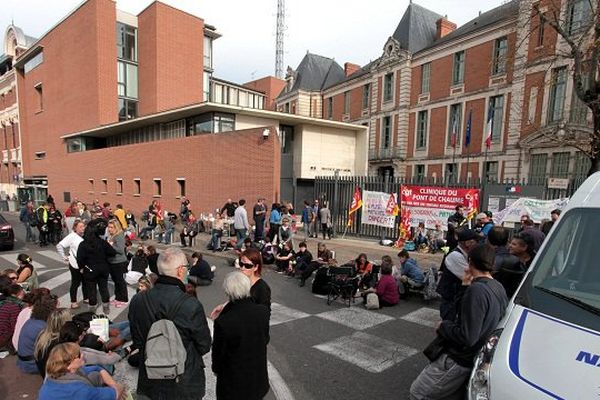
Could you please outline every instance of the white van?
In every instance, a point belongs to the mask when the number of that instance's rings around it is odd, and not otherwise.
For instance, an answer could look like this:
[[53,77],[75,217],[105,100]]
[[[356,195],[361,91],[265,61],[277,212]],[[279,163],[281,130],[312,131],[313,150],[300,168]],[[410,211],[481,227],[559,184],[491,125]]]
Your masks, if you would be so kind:
[[479,354],[469,382],[469,400],[574,399],[600,399],[600,171],[589,177],[572,197],[538,253],[515,295],[511,300],[504,316],[497,329]]

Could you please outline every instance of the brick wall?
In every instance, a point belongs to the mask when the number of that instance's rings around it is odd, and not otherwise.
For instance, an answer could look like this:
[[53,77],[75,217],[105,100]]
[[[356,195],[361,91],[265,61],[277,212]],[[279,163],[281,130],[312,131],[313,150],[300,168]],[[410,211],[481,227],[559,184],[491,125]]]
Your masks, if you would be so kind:
[[[195,213],[208,212],[222,206],[228,196],[234,199],[244,198],[251,204],[259,197],[265,197],[269,204],[278,198],[280,189],[280,160],[279,143],[275,134],[264,140],[262,136],[263,127],[248,130],[146,143],[68,154],[60,163],[52,162],[47,170],[49,191],[62,209],[67,205],[63,200],[63,192],[70,192],[72,199],[109,201],[113,206],[120,203],[137,214],[155,198],[160,201],[164,209],[178,211],[179,203],[179,187],[176,178],[185,178],[186,196],[190,199]],[[155,197],[155,178],[161,179],[162,197]],[[141,195],[135,196],[134,179],[140,179]],[[117,177],[123,181],[123,195],[117,195]],[[108,190],[104,193],[102,178],[107,180]],[[91,194],[89,179],[94,179],[94,190]]]

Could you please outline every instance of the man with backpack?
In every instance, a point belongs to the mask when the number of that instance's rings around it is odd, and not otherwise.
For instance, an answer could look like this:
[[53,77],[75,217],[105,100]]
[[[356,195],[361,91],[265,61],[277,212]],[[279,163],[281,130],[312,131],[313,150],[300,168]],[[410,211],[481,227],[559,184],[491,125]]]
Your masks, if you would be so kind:
[[130,303],[129,318],[132,335],[133,346],[140,349],[140,353],[145,355],[144,361],[139,370],[137,393],[152,399],[202,399],[205,393],[205,383],[204,364],[201,357],[211,349],[211,337],[203,307],[197,298],[191,297],[184,292],[188,276],[188,262],[185,254],[179,248],[168,248],[160,254],[157,263],[159,275],[154,287],[133,297]]

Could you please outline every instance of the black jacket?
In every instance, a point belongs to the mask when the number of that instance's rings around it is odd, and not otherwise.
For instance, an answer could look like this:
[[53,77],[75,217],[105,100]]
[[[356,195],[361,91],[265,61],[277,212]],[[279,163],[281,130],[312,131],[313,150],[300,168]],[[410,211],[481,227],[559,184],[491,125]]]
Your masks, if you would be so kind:
[[443,320],[438,330],[438,334],[446,340],[446,353],[460,365],[469,368],[473,367],[474,358],[484,342],[494,330],[502,317],[508,304],[506,293],[500,283],[493,279],[481,277],[474,280],[464,292],[462,297],[459,301],[460,311],[456,321]]
[[156,319],[151,316],[142,296],[148,296],[150,301],[161,317],[169,313],[182,296],[188,296],[188,299],[183,302],[178,313],[173,319],[187,352],[187,357],[185,365],[185,372],[179,379],[177,383],[173,380],[148,380],[144,364],[140,365],[138,380],[138,393],[153,399],[201,399],[205,393],[205,381],[203,355],[209,351],[211,346],[211,337],[203,307],[198,300],[185,294],[185,287],[181,281],[175,278],[160,275],[153,289],[146,292],[141,292],[133,297],[130,304],[128,317],[130,322],[133,346],[140,349],[140,353],[144,355],[146,338],[152,324]]
[[97,237],[94,239],[93,243],[86,239],[79,245],[77,253],[77,261],[79,269],[83,269],[84,276],[88,274],[108,273],[110,267],[109,265],[108,258],[116,255],[116,250],[105,241]]
[[251,298],[228,303],[214,323],[214,340],[212,348],[212,370],[217,376],[217,384],[216,389],[217,399],[236,400],[234,399],[247,400],[262,399],[269,390],[269,383],[267,369],[267,345],[269,341],[269,311],[265,306],[254,303]]

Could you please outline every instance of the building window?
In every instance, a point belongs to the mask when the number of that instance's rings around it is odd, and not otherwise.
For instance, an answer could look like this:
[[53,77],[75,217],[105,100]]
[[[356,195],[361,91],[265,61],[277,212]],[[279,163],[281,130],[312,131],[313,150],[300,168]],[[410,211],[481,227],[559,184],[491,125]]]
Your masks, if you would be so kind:
[[422,94],[427,93],[429,93],[430,89],[431,64],[432,63],[426,63],[421,66],[421,92]]
[[367,109],[369,108],[370,98],[370,84],[367,84],[363,86],[362,106],[362,109]]
[[537,31],[537,47],[539,47],[543,46],[546,22],[541,17],[538,19],[540,19]]
[[118,94],[120,97],[124,97],[136,99],[138,98],[138,66],[134,64],[118,61]]
[[179,196],[181,197],[186,196],[186,179],[184,178],[177,178],[177,182],[179,190]]
[[384,85],[383,100],[384,102],[389,101],[391,101],[393,96],[393,73],[389,73],[384,76]]
[[204,70],[203,77],[203,85],[204,101],[207,102],[211,101],[211,91],[210,78],[211,76],[209,72],[205,71]]
[[568,152],[561,152],[559,153],[554,153],[552,158],[551,173],[550,177],[557,178],[567,178],[569,173],[569,169],[570,153]]
[[155,178],[153,179],[154,185],[154,197],[158,197],[162,196],[162,180],[159,178]]
[[117,23],[117,58],[130,61],[137,62],[137,30],[135,27],[123,24],[124,23]]
[[214,113],[214,133],[217,133],[233,131],[235,130],[235,114],[218,113]]
[[391,140],[391,117],[389,116],[385,116],[387,117],[383,117],[382,121],[381,142],[381,148],[386,149],[390,148]]
[[496,161],[492,161],[494,162],[486,162],[485,169],[485,178],[487,182],[497,182],[498,180],[499,163]]
[[119,194],[123,194],[123,179],[121,178],[117,178],[116,181],[116,189],[117,189],[116,193]]
[[454,104],[450,106],[449,115],[448,127],[447,146],[452,146],[454,147],[458,145],[460,147],[461,128],[462,108],[462,104]]
[[118,98],[119,117],[119,121],[125,121],[137,117],[138,109],[138,105],[137,101],[128,99]]
[[[577,124],[584,125],[587,123],[587,116],[589,109],[587,106],[577,95],[575,88],[573,88],[572,93],[570,115],[570,122]],[[588,81],[587,76],[582,76],[583,83],[583,87],[584,91],[588,89]]]
[[43,87],[42,83],[37,83],[34,87],[36,92],[37,100],[37,112],[39,112],[43,111],[44,107],[43,92]]
[[43,52],[39,52],[38,54],[33,57],[24,64],[24,73],[26,74],[38,66],[43,63],[44,59]]
[[213,118],[211,113],[207,113],[196,117],[190,118],[187,120],[188,128],[188,136],[192,136],[200,134],[213,133]]
[[94,193],[94,179],[90,179],[92,178],[88,179],[89,184],[89,188],[88,192],[90,193]]
[[572,0],[568,3],[566,12],[567,32],[570,35],[575,35],[587,28],[592,19],[593,14],[591,6],[592,2],[589,0]]
[[454,54],[453,77],[452,81],[453,85],[457,85],[463,83],[464,79],[464,72],[465,52],[461,51]]
[[104,194],[108,193],[108,180],[106,179],[102,179],[102,194]]
[[503,117],[504,95],[494,96],[490,98],[488,114],[489,119],[491,114],[491,138],[493,143],[499,143],[501,140],[503,124]]
[[293,149],[294,131],[294,127],[286,125],[281,125],[279,129],[280,138],[281,146],[281,154],[290,154]]
[[415,171],[414,178],[416,182],[416,183],[420,183],[424,182],[425,178],[425,165],[419,164],[420,165],[415,165]]
[[37,160],[41,160],[45,159],[46,155],[46,152],[44,151],[38,151],[40,152],[35,152],[35,159]]
[[574,174],[575,178],[581,182],[586,179],[591,166],[591,161],[588,155],[581,151],[578,151],[575,156],[575,161]]
[[458,168],[456,163],[450,163],[445,165],[444,180],[445,178],[446,183],[456,183],[458,179]]
[[546,180],[547,158],[547,154],[536,154],[531,156],[529,172],[529,184],[536,185],[541,185],[545,184]]
[[138,178],[137,178],[133,180],[134,184],[134,195],[136,196],[140,196],[141,194],[141,180]]
[[212,62],[212,55],[213,49],[212,42],[213,42],[211,38],[207,36],[204,36],[204,47],[203,51],[204,55],[204,68],[207,69],[212,70],[213,67]]
[[548,112],[548,117],[547,119],[548,123],[559,122],[563,117],[563,111],[565,100],[567,77],[567,67],[561,67],[553,69],[552,73],[549,95]]
[[500,75],[506,73],[506,64],[507,58],[508,42],[506,37],[502,37],[495,40],[493,57],[492,70],[492,75]]
[[327,100],[327,117],[328,119],[332,119],[333,117],[333,97],[329,97]]
[[81,152],[86,150],[85,141],[85,139],[81,137],[77,137],[79,138],[73,138],[67,139],[67,151],[68,153]]
[[428,114],[428,110],[418,111],[417,121],[416,138],[416,149],[425,149],[427,142],[427,134]]
[[349,114],[350,110],[350,91],[346,91],[345,93],[344,91],[344,111],[343,109],[344,114]]

